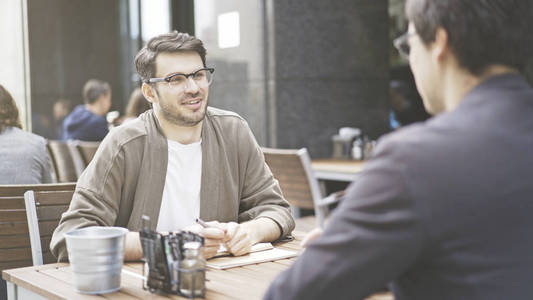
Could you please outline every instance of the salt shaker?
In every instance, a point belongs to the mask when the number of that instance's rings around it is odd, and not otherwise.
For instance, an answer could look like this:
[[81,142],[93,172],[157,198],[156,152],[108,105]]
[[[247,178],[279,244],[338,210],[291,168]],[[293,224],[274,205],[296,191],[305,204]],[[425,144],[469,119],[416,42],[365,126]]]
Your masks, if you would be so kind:
[[187,297],[204,297],[205,293],[205,260],[203,254],[203,250],[200,242],[186,242],[183,247],[184,252],[183,255],[183,260],[180,261],[179,269],[180,275],[179,286],[179,290],[181,294]]
[[352,158],[355,160],[363,160],[364,156],[364,147],[363,140],[358,136],[356,140],[353,142],[352,153]]

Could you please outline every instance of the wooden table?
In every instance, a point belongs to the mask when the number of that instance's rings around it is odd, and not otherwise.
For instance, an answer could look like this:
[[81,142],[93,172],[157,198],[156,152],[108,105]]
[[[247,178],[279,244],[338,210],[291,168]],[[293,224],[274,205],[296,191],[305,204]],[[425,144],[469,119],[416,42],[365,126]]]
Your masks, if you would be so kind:
[[[118,292],[102,295],[86,295],[76,292],[73,286],[73,277],[68,263],[57,263],[38,266],[7,270],[3,270],[3,277],[8,283],[8,299],[111,299],[186,299],[175,295],[164,295],[154,294],[142,289],[142,265],[139,261],[132,263],[125,263],[121,278],[121,288]],[[281,272],[289,267],[296,258],[292,258],[222,270],[209,269],[206,273],[206,286],[207,290],[206,299],[262,299],[263,295],[273,279]],[[290,250],[301,251],[299,244],[306,233],[299,231],[293,231],[294,241],[276,244],[275,247]],[[315,225],[314,217],[297,218],[297,228],[307,231]],[[388,293],[382,293],[371,296],[368,300],[393,300],[392,296]]]
[[311,164],[316,178],[320,180],[329,180],[350,182],[356,179],[358,175],[363,169],[364,165],[364,161],[349,160],[331,159],[318,159],[316,160],[312,160]]

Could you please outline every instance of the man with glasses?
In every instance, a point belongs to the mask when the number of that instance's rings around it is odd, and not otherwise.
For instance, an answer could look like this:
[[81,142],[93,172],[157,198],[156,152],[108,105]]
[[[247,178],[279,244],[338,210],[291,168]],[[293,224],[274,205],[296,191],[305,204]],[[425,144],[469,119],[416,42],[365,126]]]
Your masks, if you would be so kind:
[[396,299],[533,299],[533,293],[533,183],[533,90],[519,72],[533,55],[533,42],[530,30],[533,26],[533,1],[512,0],[408,0],[405,6],[410,27],[408,33],[394,44],[407,56],[425,106],[435,116],[424,123],[406,127],[382,138],[361,176],[348,188],[343,201],[331,216],[322,235],[309,243],[308,247],[290,269],[276,279],[264,299],[363,299],[390,283]]
[[[233,112],[208,107],[208,93],[214,70],[206,66],[206,51],[201,40],[184,33],[173,32],[154,37],[135,57],[136,68],[143,81],[142,92],[153,108],[134,120],[112,130],[102,143],[94,159],[79,179],[69,210],[63,216],[51,240],[51,250],[59,260],[66,260],[67,256],[63,234],[73,229],[88,226],[121,226],[130,229],[126,242],[126,260],[139,259],[142,254],[138,232],[141,228],[141,216],[149,215],[155,230],[162,232],[184,229],[197,231],[205,237],[205,257],[214,256],[222,243],[234,255],[247,254],[254,243],[272,241],[288,235],[294,227],[288,203],[282,196],[279,186],[265,163],[263,154],[245,120]],[[210,222],[206,228],[194,224],[197,217]]]

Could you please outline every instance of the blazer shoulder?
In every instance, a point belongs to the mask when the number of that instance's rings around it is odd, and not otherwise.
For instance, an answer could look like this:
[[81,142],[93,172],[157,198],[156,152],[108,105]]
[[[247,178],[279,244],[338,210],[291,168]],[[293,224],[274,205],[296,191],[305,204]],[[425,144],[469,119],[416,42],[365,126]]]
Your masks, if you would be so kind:
[[225,110],[220,109],[212,107],[208,107],[207,110],[206,114],[209,118],[217,120],[222,120],[229,121],[233,119],[244,121],[245,121],[243,117],[236,113],[231,111]]
[[147,136],[147,120],[139,118],[118,126],[112,129],[106,137],[105,140],[110,140],[114,144],[118,144],[123,145],[131,141],[144,138]]
[[208,107],[206,114],[206,118],[216,127],[219,127],[225,129],[240,129],[249,128],[247,121],[243,117],[238,114],[234,112],[220,109],[211,107]]

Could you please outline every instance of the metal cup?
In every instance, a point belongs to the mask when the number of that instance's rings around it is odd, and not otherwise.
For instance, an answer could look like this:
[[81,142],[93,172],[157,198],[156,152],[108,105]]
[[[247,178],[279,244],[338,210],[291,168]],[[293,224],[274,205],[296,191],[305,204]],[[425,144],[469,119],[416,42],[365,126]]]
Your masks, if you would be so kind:
[[114,292],[120,290],[121,272],[123,264],[125,241],[125,236],[128,232],[127,229],[119,227],[87,227],[71,231],[65,234],[67,248],[71,269],[74,275],[74,281],[76,289],[81,293],[90,294],[101,294]]

